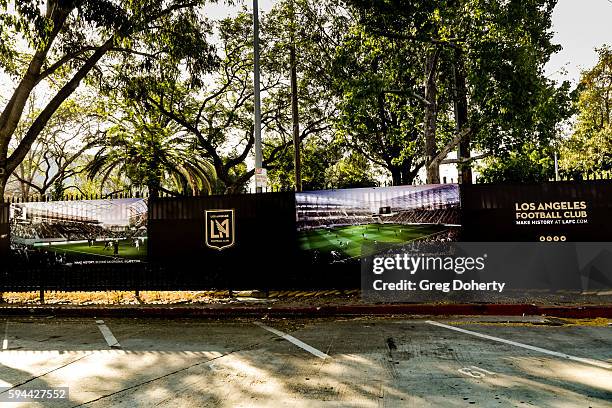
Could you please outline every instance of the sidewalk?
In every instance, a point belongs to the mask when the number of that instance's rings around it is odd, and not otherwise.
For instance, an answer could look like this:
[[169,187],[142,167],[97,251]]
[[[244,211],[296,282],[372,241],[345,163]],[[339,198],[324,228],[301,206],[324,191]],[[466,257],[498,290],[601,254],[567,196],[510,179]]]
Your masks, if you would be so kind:
[[45,304],[40,304],[37,293],[16,294],[4,293],[5,303],[0,304],[0,315],[9,316],[21,315],[71,317],[156,317],[163,318],[204,317],[215,318],[253,316],[287,317],[304,316],[312,317],[355,316],[434,315],[438,316],[455,315],[485,315],[512,316],[535,315],[576,318],[612,318],[612,295],[541,296],[515,301],[503,300],[499,302],[467,304],[451,303],[367,303],[362,300],[358,291],[272,291],[267,294],[259,291],[245,291],[235,292],[230,297],[228,291],[176,292],[141,292],[138,297],[132,292],[105,292],[45,293]]

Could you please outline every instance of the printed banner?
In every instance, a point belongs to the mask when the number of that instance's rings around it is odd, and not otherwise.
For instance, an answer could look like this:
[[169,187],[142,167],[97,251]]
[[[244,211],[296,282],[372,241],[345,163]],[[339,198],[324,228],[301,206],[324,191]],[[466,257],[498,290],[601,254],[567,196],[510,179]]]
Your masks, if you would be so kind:
[[10,233],[12,254],[15,261],[22,264],[39,265],[60,265],[138,262],[144,261],[147,256],[147,202],[141,198],[42,202],[14,203],[10,204]]
[[363,252],[364,244],[393,244],[397,245],[413,241],[453,241],[457,238],[460,226],[459,205],[459,186],[455,184],[408,186],[303,192],[296,195],[298,237],[300,249],[306,252],[312,264],[359,263],[361,257],[368,254]]
[[612,183],[608,181],[556,182],[527,185],[462,185],[462,217],[463,231],[462,240],[467,241],[547,242],[607,242],[612,241],[610,230],[612,226]]

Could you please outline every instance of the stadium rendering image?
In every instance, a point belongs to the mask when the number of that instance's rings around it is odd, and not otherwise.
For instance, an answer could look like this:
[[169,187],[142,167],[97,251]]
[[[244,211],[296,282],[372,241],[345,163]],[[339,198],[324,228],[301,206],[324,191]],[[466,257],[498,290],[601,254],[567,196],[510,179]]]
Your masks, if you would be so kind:
[[363,243],[399,244],[417,240],[454,240],[459,222],[459,193],[458,186],[454,184],[437,185],[407,186],[381,188],[366,188],[346,190],[332,190],[296,193],[298,237],[301,249],[325,256],[331,256],[332,260],[361,257]]
[[30,261],[34,258],[39,258],[46,263],[68,263],[78,261],[103,261],[127,259],[140,260],[145,259],[147,254],[146,243],[147,236],[146,223],[147,205],[143,198],[130,198],[126,199],[16,203],[11,205],[11,238],[13,246],[17,248],[22,258]]

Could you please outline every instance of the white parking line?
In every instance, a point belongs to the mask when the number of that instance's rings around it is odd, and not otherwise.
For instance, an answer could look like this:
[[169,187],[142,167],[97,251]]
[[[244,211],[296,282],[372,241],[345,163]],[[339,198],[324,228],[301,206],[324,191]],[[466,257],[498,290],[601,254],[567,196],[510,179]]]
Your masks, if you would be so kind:
[[121,346],[108,327],[105,325],[103,320],[96,320],[97,325],[99,329],[107,343],[111,348],[121,348]]
[[2,346],[2,350],[7,350],[8,348],[8,319],[5,324],[4,338],[3,341]]
[[306,351],[322,359],[330,358],[330,356],[316,349],[309,345],[290,335],[276,329],[267,326],[259,322],[254,322],[254,324],[281,337]]
[[582,363],[606,369],[612,369],[612,364],[597,360],[579,357],[574,356],[538,347],[529,345],[484,334],[448,325],[433,321],[426,321],[426,323],[448,329],[486,339],[503,343],[531,350]]

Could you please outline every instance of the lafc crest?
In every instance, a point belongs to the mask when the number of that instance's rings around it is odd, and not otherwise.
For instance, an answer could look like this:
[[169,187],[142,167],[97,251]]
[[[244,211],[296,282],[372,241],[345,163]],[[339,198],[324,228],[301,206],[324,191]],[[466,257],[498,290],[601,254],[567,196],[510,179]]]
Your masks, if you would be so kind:
[[235,242],[235,232],[234,209],[228,210],[205,210],[205,216],[206,244],[208,247],[220,250],[233,246]]

